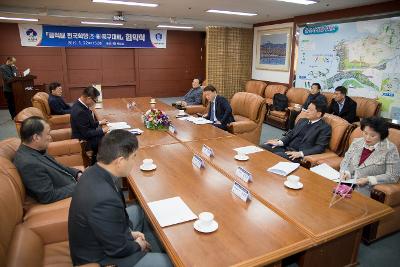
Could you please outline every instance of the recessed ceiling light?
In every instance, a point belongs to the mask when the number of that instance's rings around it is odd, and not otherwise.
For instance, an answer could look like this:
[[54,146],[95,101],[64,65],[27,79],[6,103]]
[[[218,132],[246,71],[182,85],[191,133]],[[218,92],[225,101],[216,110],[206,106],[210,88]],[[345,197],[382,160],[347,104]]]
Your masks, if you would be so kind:
[[110,4],[127,5],[134,6],[151,7],[157,7],[158,5],[159,4],[150,3],[132,2],[127,1],[113,0],[92,0],[93,3],[105,3]]
[[306,5],[314,4],[318,2],[319,1],[305,0],[275,0],[278,1],[287,2],[292,3]]
[[206,12],[212,13],[216,13],[232,15],[249,16],[255,16],[259,14],[254,13],[238,12],[232,11],[216,10],[211,9],[206,11]]
[[161,28],[167,28],[182,29],[193,29],[193,26],[184,26],[168,25],[159,25],[156,27]]
[[97,22],[85,21],[81,21],[81,24],[96,25],[107,25],[120,26],[124,25],[123,23],[119,23],[103,22]]
[[0,20],[10,20],[25,21],[30,21],[35,22],[39,21],[38,19],[34,18],[21,18],[5,17],[0,17]]

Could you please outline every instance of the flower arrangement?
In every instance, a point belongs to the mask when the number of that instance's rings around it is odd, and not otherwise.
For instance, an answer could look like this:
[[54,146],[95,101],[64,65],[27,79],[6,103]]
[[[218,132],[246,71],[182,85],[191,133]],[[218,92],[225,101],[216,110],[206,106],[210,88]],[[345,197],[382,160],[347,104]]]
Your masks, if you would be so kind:
[[156,130],[167,130],[170,124],[169,117],[160,110],[156,109],[150,109],[143,115],[143,119],[145,127],[149,129]]

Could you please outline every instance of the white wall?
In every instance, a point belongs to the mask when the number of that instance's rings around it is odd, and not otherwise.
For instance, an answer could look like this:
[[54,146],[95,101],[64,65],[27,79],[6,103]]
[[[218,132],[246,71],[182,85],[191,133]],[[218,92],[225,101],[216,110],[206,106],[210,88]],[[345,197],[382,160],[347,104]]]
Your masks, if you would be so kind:
[[[252,73],[252,79],[268,81],[283,83],[289,83],[290,77],[289,78],[290,72],[290,71],[285,72],[281,71],[275,71],[256,69],[255,65],[256,59],[256,51],[257,35],[257,31],[261,30],[278,29],[276,28],[292,27],[293,29],[293,23],[285,23],[281,24],[277,24],[265,26],[257,27],[254,28],[253,49]],[[293,62],[290,63],[293,64]]]

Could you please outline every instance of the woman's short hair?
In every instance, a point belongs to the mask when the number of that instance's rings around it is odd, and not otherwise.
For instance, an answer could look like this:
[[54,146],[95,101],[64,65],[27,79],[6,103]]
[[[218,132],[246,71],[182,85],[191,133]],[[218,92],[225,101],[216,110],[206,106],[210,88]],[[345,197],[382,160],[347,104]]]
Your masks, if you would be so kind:
[[49,84],[49,92],[52,93],[52,91],[59,87],[60,86],[62,85],[58,82],[53,82]]
[[378,116],[374,116],[374,117],[365,118],[361,120],[361,130],[364,130],[366,126],[370,127],[371,128],[380,135],[380,140],[383,140],[388,137],[389,133],[388,129],[388,125],[384,118]]
[[133,134],[125,130],[114,130],[107,134],[103,137],[98,151],[97,160],[105,164],[109,164],[116,159],[120,157],[127,158],[138,149],[138,142],[137,137]]

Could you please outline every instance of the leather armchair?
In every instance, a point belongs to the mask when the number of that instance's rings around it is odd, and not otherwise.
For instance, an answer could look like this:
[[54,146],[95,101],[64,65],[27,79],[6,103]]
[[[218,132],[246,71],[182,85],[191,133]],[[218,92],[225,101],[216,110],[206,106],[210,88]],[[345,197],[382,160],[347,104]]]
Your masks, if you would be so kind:
[[43,92],[37,92],[32,98],[32,106],[37,108],[42,111],[44,117],[49,123],[52,129],[57,129],[70,128],[70,116],[69,114],[61,115],[52,115],[51,112],[48,102],[49,95],[47,93]]
[[262,97],[255,94],[243,92],[237,92],[231,100],[231,105],[235,121],[230,124],[227,130],[233,134],[234,134],[242,137],[257,145],[259,145],[262,126],[263,121],[266,107],[265,105],[265,101]]
[[200,105],[190,105],[186,106],[186,113],[192,115],[198,113],[205,114],[207,112],[208,102],[203,92],[202,100],[202,104]]
[[274,95],[278,93],[282,94],[286,94],[288,89],[286,86],[282,85],[274,85],[272,84],[267,86],[264,93],[264,97],[266,102],[267,108],[273,104],[273,99]]
[[[350,97],[357,103],[357,107],[356,114],[359,119],[366,118],[379,115],[381,107],[381,103],[374,99],[362,97]],[[359,126],[359,122],[357,122],[353,124],[355,124]]]
[[334,93],[328,92],[323,92],[322,94],[326,97],[327,101],[327,106],[329,107],[332,101],[334,101]]
[[[321,159],[329,158],[341,155],[343,152],[346,141],[353,128],[353,126],[345,120],[340,117],[330,114],[326,114],[322,117],[324,121],[331,126],[332,132],[331,138],[328,147],[324,153],[305,156],[303,160],[309,163],[310,166],[315,166]],[[301,112],[296,119],[297,120],[304,116],[304,112]]]
[[245,87],[245,92],[250,93],[252,93],[263,97],[264,96],[264,92],[267,85],[265,82],[261,81],[251,80],[252,81],[247,81]]
[[290,88],[286,93],[288,100],[288,108],[284,111],[277,111],[269,109],[266,115],[265,120],[266,123],[284,130],[287,130],[288,126],[288,120],[290,116],[290,112],[294,109],[295,104],[303,105],[307,98],[310,92],[306,89],[302,88]]
[[[15,124],[18,135],[20,135],[20,128],[23,121],[28,118],[33,116],[37,116],[42,118],[47,121],[41,110],[38,109],[34,107],[28,107],[19,112],[14,119]],[[50,135],[52,136],[52,140],[55,141],[59,141],[71,139],[72,135],[72,131],[71,128],[55,129],[51,128]],[[52,127],[51,124],[50,127]]]
[[[4,174],[0,172],[0,234],[1,238],[0,247],[0,266],[16,267],[23,266],[72,266],[69,248],[67,226],[68,210],[59,210],[38,216],[34,216],[27,221],[22,222],[22,204],[13,184]],[[81,266],[100,266],[97,264],[87,264]]]
[[[16,138],[11,138],[0,141],[0,174],[11,181],[20,198],[20,200],[23,206],[24,214],[24,220],[27,220],[31,217],[46,213],[50,211],[53,211],[61,209],[68,209],[70,204],[71,199],[69,198],[49,204],[39,204],[33,199],[26,195],[26,191],[20,176],[15,166],[12,162],[15,156],[16,151],[21,143],[20,139]],[[79,141],[75,140],[67,140],[69,141],[56,142],[50,143],[48,151],[58,161],[69,166],[79,166],[83,165],[82,154]],[[66,151],[63,154],[62,151]]]

